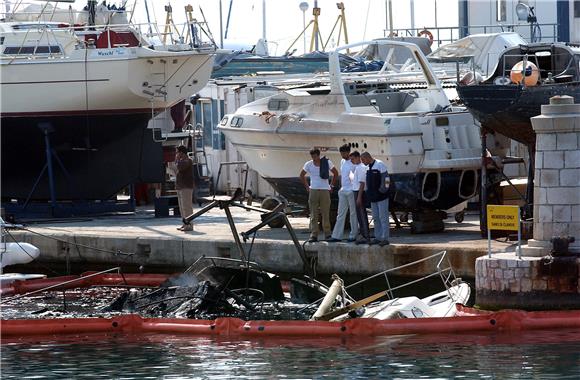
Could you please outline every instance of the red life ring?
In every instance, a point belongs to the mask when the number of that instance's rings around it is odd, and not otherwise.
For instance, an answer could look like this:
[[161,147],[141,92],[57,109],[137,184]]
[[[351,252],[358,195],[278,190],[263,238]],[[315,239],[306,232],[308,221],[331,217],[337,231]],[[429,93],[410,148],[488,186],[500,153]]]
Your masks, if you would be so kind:
[[429,30],[425,29],[421,31],[418,34],[419,37],[423,37],[424,36],[428,38],[429,40],[429,45],[431,46],[433,42],[434,38],[432,33]]

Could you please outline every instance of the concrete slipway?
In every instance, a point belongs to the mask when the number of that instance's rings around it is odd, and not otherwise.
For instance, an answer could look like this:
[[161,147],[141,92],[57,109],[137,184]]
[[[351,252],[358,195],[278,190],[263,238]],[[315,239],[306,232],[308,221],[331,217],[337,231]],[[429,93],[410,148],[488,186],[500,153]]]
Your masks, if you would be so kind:
[[[80,271],[121,265],[126,272],[136,272],[141,265],[146,272],[179,271],[186,268],[202,255],[223,257],[240,258],[223,210],[215,209],[195,220],[194,231],[185,233],[175,229],[181,224],[178,217],[155,218],[152,208],[140,208],[135,214],[105,216],[85,219],[49,221],[26,224],[24,230],[11,230],[8,239],[31,243],[39,247],[41,254],[34,267],[37,271],[39,266],[60,267],[67,265]],[[369,275],[414,261],[442,250],[447,250],[457,275],[469,278],[475,278],[475,258],[487,253],[487,240],[480,238],[478,215],[467,215],[463,223],[456,223],[452,218],[447,221],[445,232],[429,234],[413,235],[408,227],[397,229],[391,224],[391,245],[386,247],[324,242],[304,244],[307,255],[316,261],[316,270],[319,275],[337,273],[341,275]],[[303,264],[286,229],[272,229],[266,227],[258,232],[251,248],[251,239],[244,244],[246,253],[251,250],[251,260],[260,264],[263,269],[276,272],[302,273]],[[246,231],[260,222],[259,214],[238,208],[231,209],[239,233]],[[293,216],[290,220],[301,242],[308,239],[308,218]],[[413,266],[399,275],[417,277],[432,273],[436,264],[430,261],[421,267]],[[514,244],[501,239],[493,242],[493,249],[497,251],[513,250]]]

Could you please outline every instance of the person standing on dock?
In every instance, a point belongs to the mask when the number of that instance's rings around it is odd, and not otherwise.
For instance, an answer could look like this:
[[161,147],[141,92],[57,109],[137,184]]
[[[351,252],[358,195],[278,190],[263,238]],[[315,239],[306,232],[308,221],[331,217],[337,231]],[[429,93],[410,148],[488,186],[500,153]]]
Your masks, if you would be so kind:
[[[334,186],[339,173],[331,161],[325,157],[320,157],[320,150],[314,147],[310,152],[311,160],[306,162],[300,174],[300,178],[309,195],[310,225],[310,237],[309,242],[314,242],[318,241],[319,228],[318,223],[318,219],[319,210],[322,217],[322,225],[326,240],[331,238],[330,209],[330,194]],[[306,174],[310,175],[310,184],[307,183]],[[332,172],[332,181],[329,185],[329,177]]]
[[339,197],[337,219],[331,237],[327,242],[340,242],[343,236],[347,213],[349,214],[351,227],[348,240],[350,242],[354,242],[358,233],[358,225],[356,211],[356,206],[353,188],[353,180],[354,175],[353,171],[354,167],[349,156],[351,147],[347,144],[343,144],[339,149],[340,154],[342,158],[340,167],[341,181],[341,187],[338,193],[338,199]]
[[360,237],[356,240],[356,244],[370,244],[370,240],[369,225],[368,221],[365,191],[367,166],[361,162],[361,156],[358,151],[354,151],[350,155],[353,165],[354,178],[353,179],[352,189],[356,203],[356,214],[358,222]]
[[361,154],[361,159],[364,164],[368,166],[366,178],[366,192],[371,204],[372,213],[375,227],[375,239],[370,243],[377,244],[382,246],[389,245],[389,215],[388,192],[390,185],[390,177],[386,165],[381,161],[372,157],[370,153],[366,152]]
[[[177,192],[179,209],[182,218],[185,218],[193,214],[193,193],[194,187],[193,166],[193,162],[189,157],[187,148],[182,145],[176,148],[175,164],[176,172],[176,182],[175,187]],[[183,225],[177,229],[185,232],[193,230],[193,225],[184,223]]]

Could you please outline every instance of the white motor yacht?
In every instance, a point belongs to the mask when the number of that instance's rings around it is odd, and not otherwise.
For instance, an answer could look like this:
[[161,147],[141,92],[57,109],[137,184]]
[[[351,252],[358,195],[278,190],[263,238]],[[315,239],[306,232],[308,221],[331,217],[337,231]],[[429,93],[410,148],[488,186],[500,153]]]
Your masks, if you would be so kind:
[[[309,158],[308,151],[316,146],[337,165],[340,161],[338,147],[348,143],[353,150],[366,151],[385,162],[397,190],[391,201],[396,209],[412,212],[414,224],[428,221],[431,230],[441,230],[443,214],[437,211],[449,209],[475,196],[478,190],[478,173],[481,163],[481,147],[479,127],[467,110],[451,104],[425,56],[416,45],[398,41],[381,40],[358,43],[340,47],[330,54],[328,79],[296,87],[242,106],[233,114],[227,115],[222,119],[220,128],[246,161],[282,195],[291,201],[306,204],[306,193],[298,177],[301,167]],[[360,73],[341,73],[337,54],[343,50],[360,48],[371,43],[382,45],[389,50],[381,71]]]

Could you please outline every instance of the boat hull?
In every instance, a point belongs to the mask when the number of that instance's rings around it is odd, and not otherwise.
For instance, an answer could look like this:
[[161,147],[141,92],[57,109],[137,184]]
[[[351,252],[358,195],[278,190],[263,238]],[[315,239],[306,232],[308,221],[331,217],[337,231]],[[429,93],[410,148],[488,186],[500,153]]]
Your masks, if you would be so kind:
[[198,54],[159,52],[143,48],[131,49],[105,49],[91,50],[85,61],[71,57],[60,61],[56,60],[10,61],[4,58],[1,63],[1,94],[11,94],[1,98],[0,105],[3,116],[13,116],[79,114],[102,112],[126,113],[138,110],[151,113],[151,109],[162,109],[170,107],[200,90],[210,78],[214,54]]
[[2,147],[1,158],[2,182],[1,187],[3,200],[14,199],[48,200],[52,198],[48,173],[45,134],[42,127],[49,127],[48,140],[53,152],[51,159],[54,182],[54,195],[56,200],[91,200],[110,199],[126,186],[138,182],[159,182],[163,180],[162,153],[161,144],[153,140],[152,130],[147,128],[151,115],[146,113],[133,113],[121,114],[102,113],[87,115],[28,116],[24,117],[2,117],[1,134]]
[[[439,189],[439,196],[432,200],[426,200],[423,196],[424,183],[426,173],[413,173],[391,174],[391,181],[396,185],[396,192],[390,196],[390,209],[403,211],[424,210],[447,210],[465,201],[459,195],[459,189],[461,185],[462,171],[448,171],[440,173],[441,183]],[[264,179],[280,194],[290,201],[300,204],[308,204],[308,194],[301,182],[299,177],[287,178],[279,178],[265,177]]]
[[580,102],[580,82],[545,84],[539,86],[529,87],[514,85],[495,85],[487,84],[468,86],[458,86],[457,90],[460,97],[469,110],[481,123],[483,127],[506,136],[529,146],[535,146],[535,134],[532,128],[530,118],[541,114],[541,104],[548,104],[551,97],[558,95],[566,95],[573,96],[576,102]]

